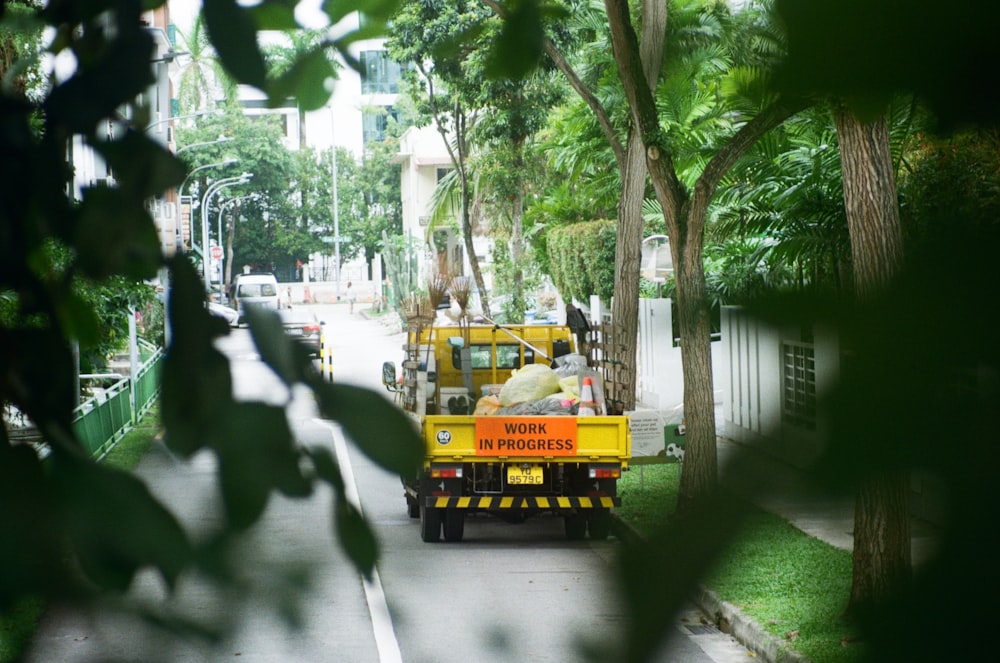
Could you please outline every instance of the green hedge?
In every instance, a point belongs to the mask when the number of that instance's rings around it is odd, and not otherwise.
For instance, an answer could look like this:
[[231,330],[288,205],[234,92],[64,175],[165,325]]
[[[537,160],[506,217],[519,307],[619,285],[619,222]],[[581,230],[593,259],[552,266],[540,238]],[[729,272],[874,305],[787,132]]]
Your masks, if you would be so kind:
[[586,302],[592,294],[597,294],[602,301],[609,302],[614,292],[615,249],[617,225],[615,220],[597,220],[568,225],[547,231],[546,242],[549,266],[554,284],[564,298]]

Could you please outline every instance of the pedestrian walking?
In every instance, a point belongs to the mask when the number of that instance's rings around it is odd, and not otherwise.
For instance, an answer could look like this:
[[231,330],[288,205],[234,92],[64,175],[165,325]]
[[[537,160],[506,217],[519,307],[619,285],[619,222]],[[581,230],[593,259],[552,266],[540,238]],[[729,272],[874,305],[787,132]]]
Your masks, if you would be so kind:
[[352,289],[352,282],[349,281],[347,284],[346,296],[349,306],[349,313],[353,313],[354,303],[356,299],[355,293]]

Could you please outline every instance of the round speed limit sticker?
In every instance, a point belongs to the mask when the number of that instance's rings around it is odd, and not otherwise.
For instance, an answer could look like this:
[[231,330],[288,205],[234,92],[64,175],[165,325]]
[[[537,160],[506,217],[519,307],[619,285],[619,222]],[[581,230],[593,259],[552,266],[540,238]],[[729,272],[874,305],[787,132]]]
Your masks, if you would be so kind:
[[452,434],[447,430],[441,430],[437,432],[436,437],[437,443],[442,446],[447,445],[451,442],[452,438]]

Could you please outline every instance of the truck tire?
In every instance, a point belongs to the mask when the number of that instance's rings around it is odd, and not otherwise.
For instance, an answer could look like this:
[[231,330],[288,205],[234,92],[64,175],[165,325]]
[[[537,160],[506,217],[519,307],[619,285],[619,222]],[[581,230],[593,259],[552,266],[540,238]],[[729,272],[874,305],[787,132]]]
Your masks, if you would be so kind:
[[442,525],[441,510],[434,508],[429,508],[423,504],[419,504],[420,519],[421,537],[424,542],[435,542],[439,541]]
[[420,510],[419,505],[415,500],[407,498],[407,512],[409,517],[415,519],[420,517]]
[[565,514],[564,519],[565,530],[567,539],[576,541],[585,539],[587,529],[587,517],[581,513]]
[[464,509],[449,508],[444,513],[443,530],[445,542],[458,542],[462,541],[464,534],[465,517],[466,513]]
[[611,526],[611,514],[609,510],[605,509],[595,509],[590,512],[588,519],[588,525],[590,538],[596,540],[606,540],[610,534]]

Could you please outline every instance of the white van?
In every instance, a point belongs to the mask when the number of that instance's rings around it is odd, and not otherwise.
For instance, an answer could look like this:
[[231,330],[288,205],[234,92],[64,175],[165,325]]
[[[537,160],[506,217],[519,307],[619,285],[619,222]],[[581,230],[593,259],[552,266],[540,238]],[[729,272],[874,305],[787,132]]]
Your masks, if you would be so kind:
[[238,311],[240,324],[244,321],[244,313],[247,306],[259,306],[273,310],[279,309],[278,285],[276,278],[271,274],[239,274],[236,279],[233,289],[234,308]]

